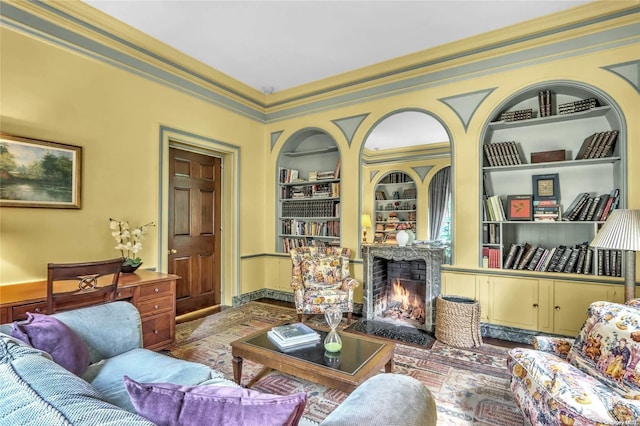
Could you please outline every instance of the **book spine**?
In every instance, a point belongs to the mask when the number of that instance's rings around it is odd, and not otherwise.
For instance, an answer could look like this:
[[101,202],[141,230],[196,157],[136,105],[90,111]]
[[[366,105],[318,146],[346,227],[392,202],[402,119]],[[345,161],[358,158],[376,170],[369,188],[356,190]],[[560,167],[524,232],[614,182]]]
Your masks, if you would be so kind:
[[566,247],[562,246],[558,246],[555,251],[546,270],[550,272],[553,272],[557,266],[558,262],[560,259]]
[[522,270],[524,270],[534,255],[537,248],[537,247],[531,245],[527,243],[525,246],[524,253],[520,262],[517,269]]
[[573,252],[573,248],[567,247],[563,252],[554,270],[554,272],[563,272],[563,271]]
[[545,249],[542,247],[537,247],[534,254],[531,258],[530,262],[528,264],[526,269],[532,271],[534,271],[538,264],[542,255],[543,254]]
[[520,247],[518,244],[512,243],[510,247],[503,263],[503,269],[511,269],[512,266]]
[[593,253],[593,249],[589,248],[588,247],[586,253],[585,257],[585,261],[583,273],[586,274],[592,274],[592,269],[591,271],[592,265]]

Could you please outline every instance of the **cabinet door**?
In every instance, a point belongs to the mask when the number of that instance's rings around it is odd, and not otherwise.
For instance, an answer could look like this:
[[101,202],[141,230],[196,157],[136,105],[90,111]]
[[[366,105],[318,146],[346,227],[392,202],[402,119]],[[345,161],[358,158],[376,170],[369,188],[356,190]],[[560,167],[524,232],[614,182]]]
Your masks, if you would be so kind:
[[534,279],[507,277],[489,277],[488,301],[489,311],[489,322],[494,324],[526,329],[537,330],[538,326],[539,302],[539,293],[538,280]]
[[591,284],[562,281],[554,281],[554,333],[567,336],[575,337],[582,326],[586,317],[586,312],[589,305],[595,301],[608,301],[621,302],[624,295],[624,289],[621,285],[611,284],[607,285],[601,284]]
[[476,299],[476,274],[470,274],[447,272],[442,272],[442,295],[456,295]]

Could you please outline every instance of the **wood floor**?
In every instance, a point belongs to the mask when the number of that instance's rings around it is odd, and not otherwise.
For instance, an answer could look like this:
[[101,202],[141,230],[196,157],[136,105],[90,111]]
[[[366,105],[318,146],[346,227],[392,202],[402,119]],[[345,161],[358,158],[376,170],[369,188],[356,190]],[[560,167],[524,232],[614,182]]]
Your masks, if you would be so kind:
[[[511,348],[514,347],[530,347],[530,345],[492,338],[487,337],[483,337],[483,342],[491,345]],[[265,298],[255,300],[259,302],[267,303],[279,306],[291,307],[292,308],[296,306],[291,302],[281,301]],[[357,320],[358,316],[354,316],[355,320]]]

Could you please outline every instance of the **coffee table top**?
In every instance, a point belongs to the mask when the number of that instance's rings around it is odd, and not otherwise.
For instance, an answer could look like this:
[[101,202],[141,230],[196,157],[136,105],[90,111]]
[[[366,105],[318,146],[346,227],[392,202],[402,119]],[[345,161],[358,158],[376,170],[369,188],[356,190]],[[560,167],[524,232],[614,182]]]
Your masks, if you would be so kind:
[[269,340],[267,333],[272,327],[268,327],[231,343],[233,355],[247,359],[286,373],[345,391],[351,391],[364,380],[376,374],[383,368],[391,370],[395,343],[363,335],[343,332],[339,332],[343,345],[341,351],[333,354],[325,351],[322,343],[328,331],[314,328],[321,336],[321,342],[315,346],[293,350],[282,351]]

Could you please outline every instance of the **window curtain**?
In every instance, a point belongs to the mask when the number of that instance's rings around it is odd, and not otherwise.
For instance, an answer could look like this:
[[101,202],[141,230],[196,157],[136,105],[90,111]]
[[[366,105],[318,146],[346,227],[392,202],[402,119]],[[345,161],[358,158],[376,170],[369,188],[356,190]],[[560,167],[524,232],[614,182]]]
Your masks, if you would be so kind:
[[451,182],[450,173],[451,167],[449,166],[437,172],[432,179],[429,186],[429,209],[430,239],[434,240],[438,239],[447,210],[451,193]]

